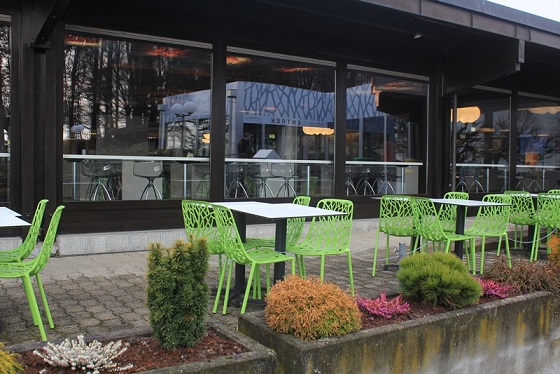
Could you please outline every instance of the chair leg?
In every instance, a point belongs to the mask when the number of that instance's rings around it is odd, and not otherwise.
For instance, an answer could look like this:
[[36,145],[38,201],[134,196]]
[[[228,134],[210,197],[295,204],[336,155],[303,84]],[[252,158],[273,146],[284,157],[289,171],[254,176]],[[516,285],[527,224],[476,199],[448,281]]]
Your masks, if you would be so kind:
[[484,261],[485,249],[485,236],[482,236],[481,252],[480,265],[480,274],[483,274]]
[[355,295],[354,286],[353,270],[352,267],[351,255],[350,251],[348,251],[347,256],[348,264],[349,278],[351,293],[353,297]]
[[246,307],[248,300],[249,292],[250,294],[251,283],[253,279],[254,273],[255,273],[256,263],[253,263],[252,262],[248,280],[247,281],[247,285],[244,296],[242,307],[240,311],[240,315],[241,314],[245,313]]
[[34,292],[31,283],[24,282],[22,277],[22,282],[24,290],[28,303],[28,304],[34,325],[34,326],[38,326],[41,322],[41,320],[40,313],[36,313],[36,311],[33,307],[33,300],[30,296],[34,296]]
[[267,295],[270,291],[271,286],[270,279],[270,273],[271,275],[270,268],[270,264],[267,264],[266,267],[266,285]]
[[507,260],[508,258],[508,264],[511,269],[512,266],[510,253],[509,242],[508,244],[507,234],[504,234],[504,238],[506,250]]
[[320,256],[320,278],[323,283],[324,281],[324,272],[325,256],[323,255],[324,256]]
[[533,239],[532,248],[530,258],[530,262],[535,261],[537,260],[539,244],[540,240],[540,225],[541,224],[537,223],[535,225],[535,229]]
[[386,247],[385,260],[385,264],[388,265],[389,263],[389,247],[390,235],[388,234],[386,234]]
[[231,277],[234,261],[230,260],[228,272],[228,279],[227,281],[223,307],[222,313],[224,316],[227,312],[227,307],[229,299],[229,293],[231,282]]
[[470,240],[471,251],[472,269],[472,274],[475,275],[476,275],[476,257],[475,250],[476,248],[475,243],[475,239],[473,238],[471,239]]
[[43,324],[41,319],[39,310],[29,275],[22,276],[22,281],[24,284],[24,289],[30,302],[30,308],[32,312],[32,316],[34,313],[37,317],[37,323],[42,341],[47,341],[46,335]]
[[226,256],[225,259],[224,263],[222,263],[221,267],[219,270],[219,278],[218,287],[216,293],[214,305],[213,309],[213,313],[216,313],[217,311],[218,306],[224,279],[225,273],[227,269],[228,259]]
[[35,276],[40,293],[43,304],[48,322],[51,329],[54,329],[54,322],[53,322],[50,310],[44,290],[41,278],[39,274],[36,274]]
[[375,276],[376,271],[377,259],[378,250],[379,238],[379,230],[377,230],[376,237],[376,239],[374,251],[373,268],[372,273],[372,277]]

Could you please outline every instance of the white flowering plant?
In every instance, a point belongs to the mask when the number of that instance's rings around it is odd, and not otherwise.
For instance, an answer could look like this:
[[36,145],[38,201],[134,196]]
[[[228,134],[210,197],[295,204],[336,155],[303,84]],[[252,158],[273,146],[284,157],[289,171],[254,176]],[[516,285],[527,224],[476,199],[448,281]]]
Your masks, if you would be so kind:
[[95,340],[88,344],[85,343],[83,335],[79,335],[76,340],[65,339],[61,344],[57,345],[50,342],[44,347],[42,353],[36,350],[32,353],[42,358],[47,363],[52,366],[59,367],[64,367],[90,374],[99,374],[101,370],[105,370],[115,372],[129,369],[134,365],[130,364],[120,367],[118,363],[113,362],[113,359],[117,357],[127,350],[127,347],[122,347],[122,341],[110,342],[105,345]]

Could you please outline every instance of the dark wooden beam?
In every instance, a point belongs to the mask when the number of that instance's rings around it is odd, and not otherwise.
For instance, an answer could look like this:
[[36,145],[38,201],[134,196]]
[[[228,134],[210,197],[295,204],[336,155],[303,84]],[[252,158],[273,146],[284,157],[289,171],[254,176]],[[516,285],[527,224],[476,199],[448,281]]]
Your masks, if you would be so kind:
[[45,0],[38,6],[42,9],[37,9],[37,20],[36,20],[39,31],[30,43],[30,47],[37,48],[51,48],[48,42],[59,21],[63,16],[71,0],[57,0],[45,1]]

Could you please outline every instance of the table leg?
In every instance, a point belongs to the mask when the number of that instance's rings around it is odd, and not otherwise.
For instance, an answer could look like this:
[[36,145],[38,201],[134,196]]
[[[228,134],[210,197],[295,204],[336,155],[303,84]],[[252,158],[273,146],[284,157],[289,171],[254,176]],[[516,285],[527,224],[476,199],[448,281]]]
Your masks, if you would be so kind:
[[[229,298],[232,299],[241,294],[245,291],[246,282],[245,273],[245,266],[237,263],[235,265],[235,272],[234,287]],[[244,243],[246,240],[246,216],[244,213],[240,213],[234,212],[234,216],[236,223],[237,228],[241,239]]]
[[[280,219],[276,221],[275,242],[275,250],[282,253],[285,253],[286,249],[287,223],[287,219]],[[285,262],[274,263],[274,284],[278,281],[283,279],[285,274]]]
[[[465,223],[465,219],[466,207],[464,206],[458,205],[457,208],[456,230],[456,234],[464,235]],[[455,253],[461,260],[463,257],[464,241],[457,241],[455,244]]]

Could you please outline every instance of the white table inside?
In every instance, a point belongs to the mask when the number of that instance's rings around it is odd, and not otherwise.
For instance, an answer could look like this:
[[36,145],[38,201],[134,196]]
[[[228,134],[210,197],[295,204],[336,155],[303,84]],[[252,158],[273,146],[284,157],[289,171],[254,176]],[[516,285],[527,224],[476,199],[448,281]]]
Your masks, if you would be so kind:
[[[278,204],[247,201],[241,202],[218,202],[213,204],[227,207],[235,213],[237,227],[242,240],[245,241],[246,237],[246,215],[249,214],[269,219],[274,220],[276,224],[275,233],[275,250],[281,252],[286,252],[287,222],[287,218],[304,218],[326,216],[343,215],[345,213],[290,203],[278,203]],[[244,265],[236,265],[235,288],[244,285]],[[285,274],[285,263],[278,263],[274,265],[274,281],[281,280]],[[243,268],[236,267],[240,266]]]
[[[506,204],[478,200],[462,199],[453,199],[433,198],[429,198],[435,203],[454,205],[458,206],[457,207],[456,234],[464,234],[465,227],[465,223],[466,209],[469,207],[494,206],[501,205],[508,205]],[[458,257],[462,259],[463,255],[463,241],[459,241],[455,243],[455,253]]]

